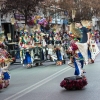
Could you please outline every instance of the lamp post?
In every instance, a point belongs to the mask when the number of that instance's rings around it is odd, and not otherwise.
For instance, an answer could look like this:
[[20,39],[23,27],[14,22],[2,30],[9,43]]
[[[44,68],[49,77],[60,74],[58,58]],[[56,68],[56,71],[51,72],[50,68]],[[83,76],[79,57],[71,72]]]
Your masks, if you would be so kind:
[[14,36],[15,38],[14,33],[14,29],[15,19],[13,18],[11,18],[11,24],[12,28],[11,37],[13,43],[15,40],[15,39]]
[[63,33],[65,32],[65,18],[66,20],[64,13],[64,11],[62,16],[63,24],[62,22]]

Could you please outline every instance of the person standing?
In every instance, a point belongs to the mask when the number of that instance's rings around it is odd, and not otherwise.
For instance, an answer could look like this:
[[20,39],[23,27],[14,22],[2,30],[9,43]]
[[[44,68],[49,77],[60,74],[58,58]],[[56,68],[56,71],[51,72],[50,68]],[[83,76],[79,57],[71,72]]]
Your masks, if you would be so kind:
[[76,29],[77,28],[80,30],[81,34],[80,42],[78,43],[76,43],[81,53],[84,58],[86,66],[88,63],[88,46],[90,42],[90,33],[86,27],[84,27],[80,21],[76,21],[78,22],[75,22]]

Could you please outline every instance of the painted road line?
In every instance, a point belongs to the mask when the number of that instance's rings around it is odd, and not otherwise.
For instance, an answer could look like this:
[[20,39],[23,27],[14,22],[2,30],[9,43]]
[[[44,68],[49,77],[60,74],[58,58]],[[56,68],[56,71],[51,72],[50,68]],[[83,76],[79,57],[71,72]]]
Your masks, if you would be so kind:
[[60,73],[49,79],[38,85],[27,91],[22,94],[21,94],[18,96],[12,99],[12,100],[16,100],[25,95],[34,90],[47,83],[57,77],[71,69],[71,68],[68,69]]
[[19,95],[24,92],[28,90],[29,89],[30,89],[35,86],[36,86],[41,83],[51,78],[65,70],[71,67],[67,67],[55,73],[44,79],[32,85],[25,89],[24,89],[21,91],[3,100],[11,100],[11,98],[12,98]]

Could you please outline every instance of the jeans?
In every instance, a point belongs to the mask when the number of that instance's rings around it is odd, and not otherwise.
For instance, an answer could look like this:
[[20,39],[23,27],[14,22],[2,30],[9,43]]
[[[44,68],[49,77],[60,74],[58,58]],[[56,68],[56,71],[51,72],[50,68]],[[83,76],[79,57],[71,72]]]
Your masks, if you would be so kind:
[[91,59],[92,58],[91,53],[91,52],[88,48],[88,58]]

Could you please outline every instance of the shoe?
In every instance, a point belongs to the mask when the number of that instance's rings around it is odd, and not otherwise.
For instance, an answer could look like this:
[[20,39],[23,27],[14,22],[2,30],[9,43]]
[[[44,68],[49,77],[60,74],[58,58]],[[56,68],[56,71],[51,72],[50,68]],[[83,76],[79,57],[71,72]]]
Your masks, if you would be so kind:
[[70,66],[74,68],[75,67],[73,63],[69,61],[68,64]]
[[94,62],[94,60],[93,59],[89,59],[89,64],[93,64]]
[[86,73],[84,70],[83,73]]
[[27,70],[28,69],[32,67],[29,63],[27,66]]
[[94,61],[95,60],[91,59],[91,63],[94,63]]
[[88,65],[90,63],[86,62],[85,61],[85,65]]
[[35,66],[39,66],[39,63],[36,63]]
[[40,62],[40,66],[43,66],[42,62],[41,64]]

